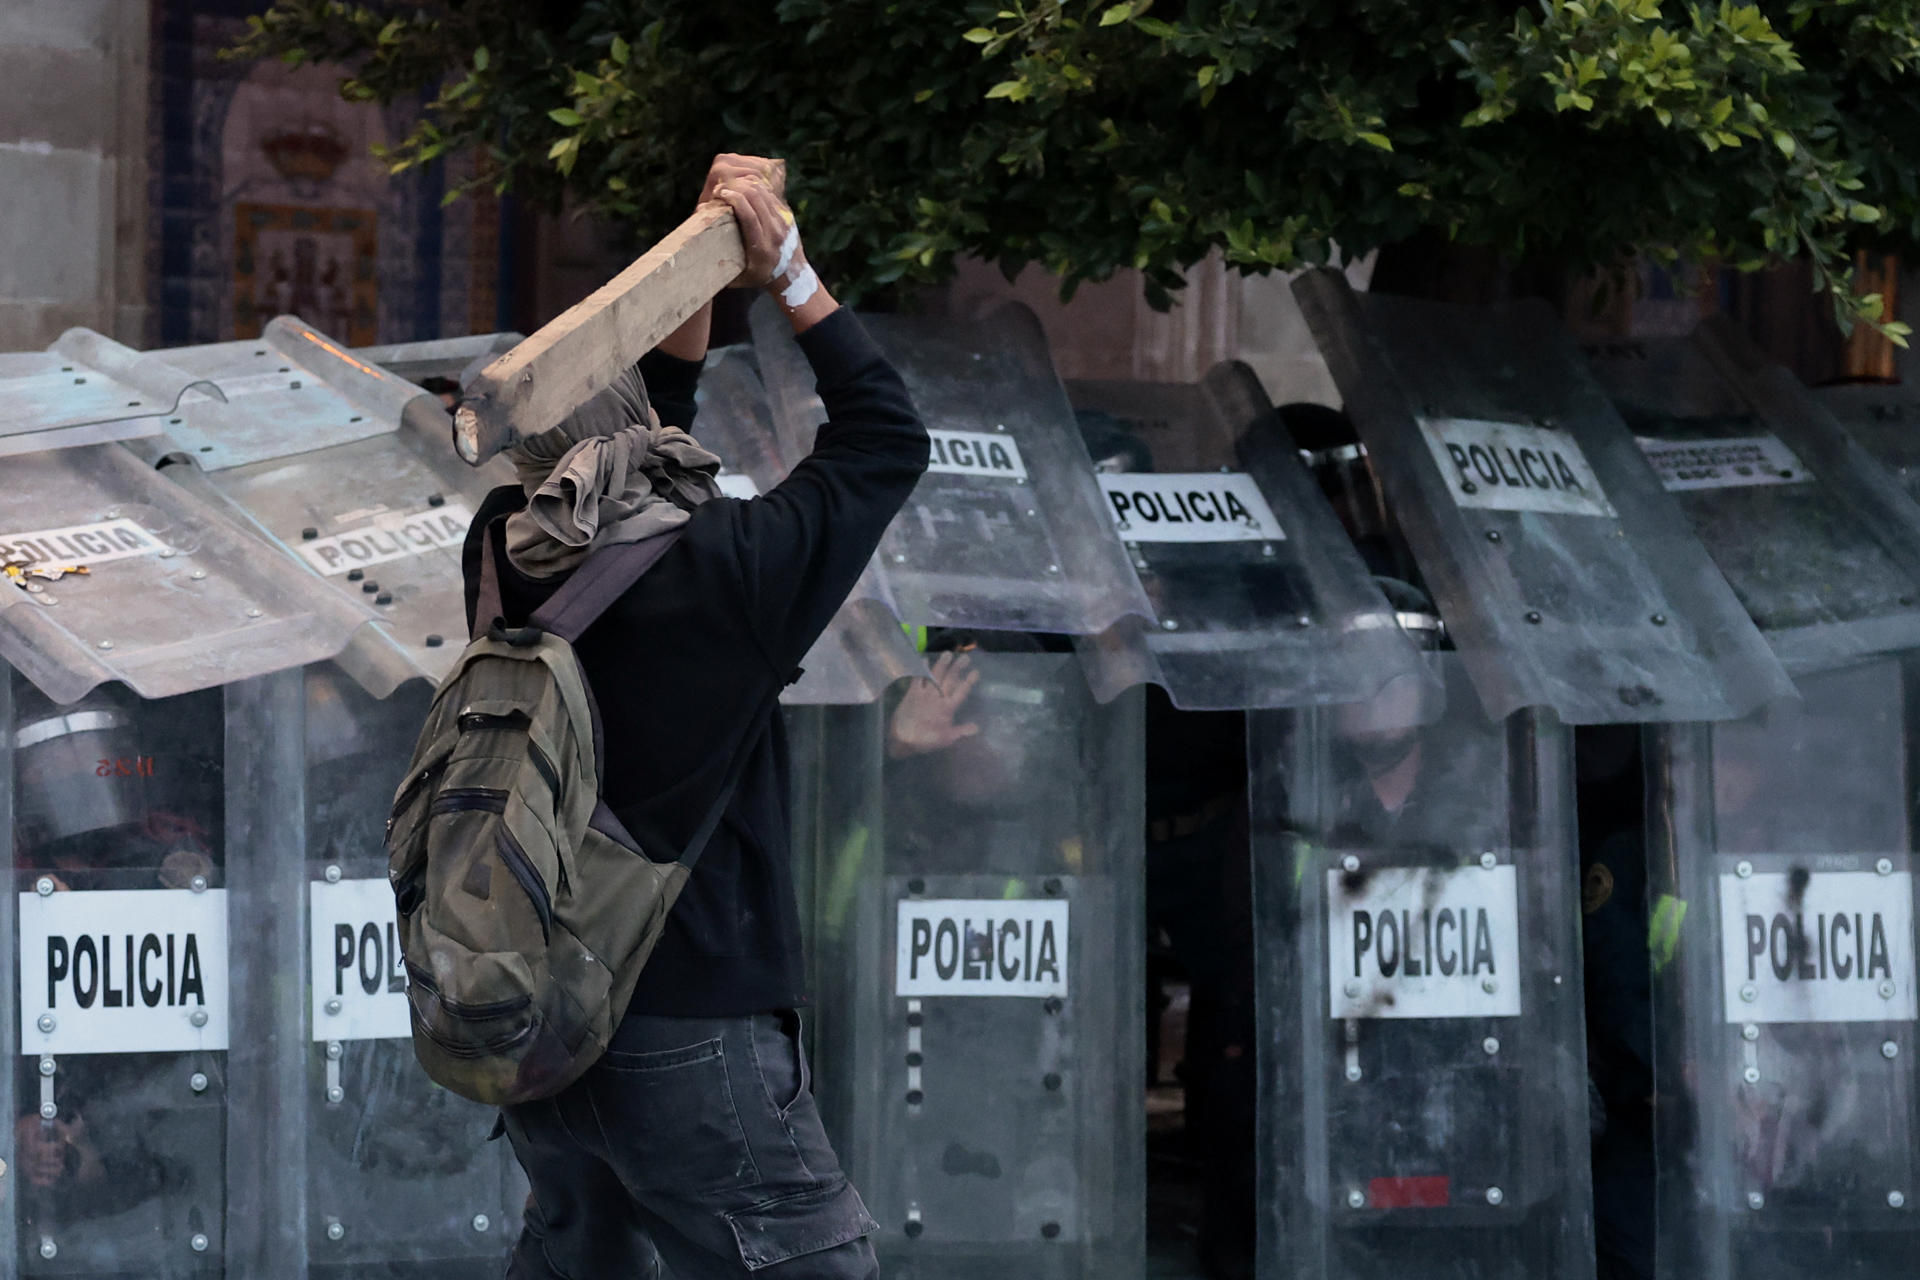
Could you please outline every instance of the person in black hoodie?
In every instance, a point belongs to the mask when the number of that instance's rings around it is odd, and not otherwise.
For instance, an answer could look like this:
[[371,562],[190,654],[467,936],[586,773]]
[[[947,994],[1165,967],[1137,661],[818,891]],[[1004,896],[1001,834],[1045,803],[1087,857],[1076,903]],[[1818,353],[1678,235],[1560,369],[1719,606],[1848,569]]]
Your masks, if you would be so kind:
[[[748,263],[738,284],[763,287],[782,307],[813,370],[827,415],[811,453],[773,490],[748,502],[719,496],[711,481],[719,461],[672,428],[690,428],[710,317],[705,309],[566,422],[514,451],[524,484],[493,491],[473,522],[463,556],[469,624],[477,607],[480,556],[494,556],[506,623],[520,626],[582,557],[640,509],[652,526],[681,528],[679,543],[575,645],[604,720],[604,799],[645,849],[682,849],[718,795],[736,752],[747,752],[740,783],[651,956],[609,1049],[579,1082],[552,1099],[506,1108],[502,1122],[533,1187],[526,1228],[507,1273],[513,1278],[647,1275],[656,1250],[678,1280],[770,1273],[788,1280],[877,1276],[868,1233],[877,1229],[830,1148],[812,1097],[796,1010],[807,1002],[791,867],[787,744],[778,715],[764,725],[757,713],[773,690],[792,681],[928,464],[928,437],[902,381],[852,313],[839,308],[805,260],[777,161],[719,156],[701,198],[725,200],[738,218]],[[557,543],[528,528],[534,493],[566,497]]]

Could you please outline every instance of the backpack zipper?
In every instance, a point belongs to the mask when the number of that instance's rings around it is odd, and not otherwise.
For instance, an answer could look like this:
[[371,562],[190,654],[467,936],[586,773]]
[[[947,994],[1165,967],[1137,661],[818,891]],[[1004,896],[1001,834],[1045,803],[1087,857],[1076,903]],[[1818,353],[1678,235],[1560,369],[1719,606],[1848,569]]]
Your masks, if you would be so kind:
[[417,796],[420,790],[437,775],[447,765],[447,758],[443,757],[424,767],[410,779],[397,796],[391,809],[387,825],[389,832],[398,817]]
[[508,793],[498,789],[471,787],[467,788],[450,788],[436,795],[430,807],[430,815],[437,816],[459,811],[480,811],[503,814]]
[[[531,724],[530,716],[522,712],[500,714],[470,712],[458,717],[457,726],[461,733],[492,730],[526,730]],[[529,735],[527,746],[529,759],[557,801],[561,788],[560,778],[554,763]]]
[[533,1003],[530,995],[522,995],[502,1000],[477,1004],[467,1004],[447,998],[428,973],[410,962],[403,961],[409,980],[433,995],[439,1005],[458,1016],[479,1020],[502,1017],[521,1011]]
[[505,864],[534,905],[543,930],[543,941],[550,943],[552,916],[552,905],[549,893],[531,860],[503,823],[498,829],[496,843]]

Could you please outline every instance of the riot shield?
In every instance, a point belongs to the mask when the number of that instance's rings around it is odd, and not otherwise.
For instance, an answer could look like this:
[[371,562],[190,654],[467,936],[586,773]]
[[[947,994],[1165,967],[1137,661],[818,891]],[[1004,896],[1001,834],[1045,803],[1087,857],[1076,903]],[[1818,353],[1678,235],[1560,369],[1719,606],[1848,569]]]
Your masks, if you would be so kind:
[[508,1144],[487,1141],[496,1114],[432,1083],[416,1063],[382,836],[387,811],[431,697],[425,682],[413,682],[382,703],[337,673],[316,667],[305,674],[306,878],[301,908],[309,915],[308,1053],[298,1097],[281,1099],[281,1111],[304,1116],[306,1237],[310,1274],[346,1277],[465,1276],[499,1270],[525,1189]]
[[1164,685],[1176,706],[1189,710],[1263,708],[1363,700],[1397,675],[1421,675],[1414,649],[1312,481],[1251,370],[1237,362],[1219,365],[1199,385],[1080,381],[1069,386],[1117,535],[1127,547],[1158,620],[1128,619],[1099,636],[1077,642],[1098,697],[1146,680]]
[[1464,308],[1375,295],[1355,296],[1338,274],[1318,270],[1293,285],[1405,536],[1489,713],[1501,718],[1524,706],[1545,706],[1569,724],[1726,719],[1791,692],[1786,674],[1689,528],[1546,307]]
[[[877,556],[878,576],[855,589],[911,624],[1092,635],[1130,615],[1146,618],[1151,611],[1107,517],[1037,318],[1023,308],[1009,305],[978,324],[888,316],[865,316],[864,323],[905,381],[932,438],[929,470],[884,538]],[[789,458],[808,450],[824,413],[803,358],[769,308],[754,311],[755,346]]]
[[230,509],[174,485],[118,444],[28,454],[8,460],[0,525],[0,655],[56,701],[72,701],[104,681],[119,680],[146,698],[163,698],[327,659],[340,651],[370,616],[361,607],[334,596],[305,575],[289,574],[280,554],[234,522]]
[[[776,431],[754,348],[734,345],[711,352],[697,392],[698,415],[693,433],[723,459],[720,487],[731,497],[749,500],[769,491],[783,479],[798,456],[785,453]],[[895,678],[925,669],[890,612],[877,603],[878,590],[870,564],[854,594],[803,661],[801,678],[781,694],[787,706],[852,705],[873,702]]]
[[913,682],[875,707],[809,709],[796,742],[796,758],[820,760],[830,744],[833,767],[816,769],[819,788],[799,826],[814,864],[812,947],[820,980],[816,1093],[841,1158],[882,1228],[875,1239],[886,1275],[927,1280],[997,1274],[1082,1280],[1139,1277],[1144,1269],[1141,892],[1141,699],[1136,691],[1103,706],[1093,701],[1072,655],[973,651],[967,657],[979,679],[958,707],[942,709],[929,681]]
[[164,420],[190,393],[218,398],[220,391],[171,363],[164,354],[135,352],[92,330],[77,328],[68,330],[45,352],[0,353],[0,396],[8,406],[6,420],[0,423],[0,456],[131,439],[159,434]]
[[1916,1069],[1915,915],[1908,737],[1916,709],[1911,657],[1801,679],[1802,697],[1735,724],[1666,728],[1651,734],[1649,820],[1661,1272],[1713,1280],[1756,1280],[1826,1274],[1875,1279],[1910,1275],[1920,1234],[1914,1178],[1920,1159],[1920,1070]]
[[1396,680],[1370,702],[1322,710],[1252,714],[1249,725],[1260,1036],[1260,1276],[1331,1280],[1515,1280],[1594,1273],[1570,736],[1544,712],[1488,721],[1457,655],[1435,655],[1445,687]]
[[9,1075],[8,1274],[149,1277],[222,1274],[225,1268],[231,975],[223,778],[225,743],[222,697],[215,690],[148,702],[112,685],[58,706],[14,673],[0,670],[8,685],[11,821],[13,1008],[5,1034],[17,1047]]
[[1813,397],[1783,370],[1765,368],[1745,340],[1722,324],[1704,325],[1691,338],[1635,341],[1591,349],[1589,360],[1666,489],[1674,495],[1710,554],[1789,672],[1828,670],[1876,654],[1920,646],[1920,507],[1844,433]]

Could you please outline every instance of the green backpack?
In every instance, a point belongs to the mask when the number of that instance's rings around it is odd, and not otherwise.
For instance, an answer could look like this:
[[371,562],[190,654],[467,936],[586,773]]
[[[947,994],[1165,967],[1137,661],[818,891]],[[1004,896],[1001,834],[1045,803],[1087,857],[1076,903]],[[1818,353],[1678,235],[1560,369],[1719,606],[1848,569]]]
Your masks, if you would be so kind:
[[598,710],[572,647],[577,638],[678,540],[678,531],[592,553],[522,629],[503,626],[491,529],[484,541],[476,633],[434,698],[388,822],[389,880],[395,893],[416,1056],[431,1078],[460,1095],[493,1106],[551,1097],[579,1078],[604,1051],[695,862],[719,823],[777,691],[740,745],[718,799],[678,860],[657,862],[644,853],[601,798],[601,734]]

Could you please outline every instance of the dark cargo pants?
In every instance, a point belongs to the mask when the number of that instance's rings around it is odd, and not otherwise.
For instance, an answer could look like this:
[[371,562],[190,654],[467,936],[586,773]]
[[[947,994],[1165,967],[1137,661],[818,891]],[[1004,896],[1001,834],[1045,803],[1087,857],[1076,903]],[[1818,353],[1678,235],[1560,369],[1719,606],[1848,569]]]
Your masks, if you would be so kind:
[[652,1277],[655,1251],[676,1280],[716,1280],[754,1275],[762,1280],[872,1280],[879,1272],[867,1234],[878,1228],[841,1169],[822,1128],[800,1043],[798,1015],[789,1013],[725,1019],[630,1017],[622,1024],[611,1048],[580,1081],[555,1098],[506,1109],[504,1127],[533,1188],[525,1230],[509,1265],[508,1280],[626,1280]]

